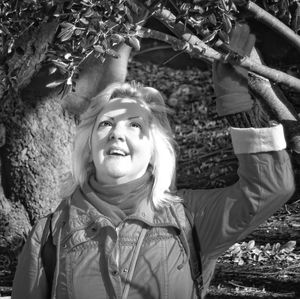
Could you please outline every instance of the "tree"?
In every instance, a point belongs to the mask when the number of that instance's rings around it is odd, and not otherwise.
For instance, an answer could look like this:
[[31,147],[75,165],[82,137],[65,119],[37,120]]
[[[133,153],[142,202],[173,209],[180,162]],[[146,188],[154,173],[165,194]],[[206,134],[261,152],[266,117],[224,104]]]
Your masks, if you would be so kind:
[[[231,29],[235,22],[248,21],[255,30],[254,18],[270,27],[274,35],[282,35],[293,48],[300,52],[300,40],[297,34],[300,28],[300,5],[298,1],[288,0],[275,1],[267,0],[254,2],[248,1],[218,0],[202,1],[203,0],[185,1],[174,0],[162,1],[109,0],[105,1],[89,0],[29,0],[17,1],[3,0],[0,6],[0,42],[0,156],[1,178],[0,201],[0,252],[5,260],[9,254],[17,254],[29,230],[38,218],[46,214],[57,205],[60,199],[58,187],[69,169],[70,161],[71,140],[77,117],[85,108],[90,98],[105,85],[105,80],[101,81],[104,63],[110,59],[117,59],[115,48],[125,42],[136,50],[140,50],[140,37],[151,38],[163,41],[169,44],[177,51],[184,51],[195,57],[211,62],[215,60],[224,60],[248,68],[252,73],[250,87],[260,98],[265,100],[262,104],[267,107],[276,118],[286,124],[286,130],[292,141],[290,147],[300,152],[299,131],[299,118],[294,106],[287,99],[291,97],[291,93],[299,94],[300,80],[295,76],[290,76],[290,69],[276,70],[261,63],[262,59],[270,63],[267,53],[258,54],[255,50],[250,58],[242,57],[228,48],[228,40]],[[156,18],[167,28],[168,33],[141,26],[150,18]],[[43,79],[50,92],[45,95],[35,84],[36,76]],[[94,76],[94,82],[88,81],[92,72]],[[294,66],[295,71],[299,77],[299,66]]]

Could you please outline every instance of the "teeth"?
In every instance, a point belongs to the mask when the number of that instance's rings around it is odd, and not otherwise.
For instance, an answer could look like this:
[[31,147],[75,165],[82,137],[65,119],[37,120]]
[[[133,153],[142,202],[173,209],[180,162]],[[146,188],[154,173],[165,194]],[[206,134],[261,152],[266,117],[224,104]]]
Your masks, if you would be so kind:
[[110,151],[109,154],[112,155],[120,155],[125,156],[126,154],[121,150],[114,149]]

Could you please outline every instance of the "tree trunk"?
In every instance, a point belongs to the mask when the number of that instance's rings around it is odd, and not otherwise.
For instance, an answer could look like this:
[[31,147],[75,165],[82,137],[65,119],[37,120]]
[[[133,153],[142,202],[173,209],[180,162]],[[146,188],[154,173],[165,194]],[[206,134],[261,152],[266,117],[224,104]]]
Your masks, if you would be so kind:
[[9,59],[5,61],[6,73],[3,66],[0,73],[2,85],[0,87],[0,147],[0,173],[1,177],[0,194],[0,270],[9,271],[13,276],[16,258],[30,229],[37,219],[50,212],[60,202],[60,192],[59,188],[63,175],[70,170],[70,163],[71,143],[74,126],[74,119],[63,111],[59,98],[53,93],[49,96],[43,96],[40,90],[40,82],[35,80],[25,89],[43,60],[49,44],[53,38],[56,30],[56,24],[46,24],[29,34],[25,34],[19,42],[19,47],[23,50],[16,53]]

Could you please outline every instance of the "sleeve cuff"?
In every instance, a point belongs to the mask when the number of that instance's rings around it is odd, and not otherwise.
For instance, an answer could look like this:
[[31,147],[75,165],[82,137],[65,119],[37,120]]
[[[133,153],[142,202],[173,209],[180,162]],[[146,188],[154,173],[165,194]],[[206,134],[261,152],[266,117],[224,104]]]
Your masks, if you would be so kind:
[[235,154],[239,154],[254,153],[262,152],[277,151],[282,150],[286,148],[286,143],[284,135],[283,126],[280,124],[273,127],[265,128],[239,128],[231,127],[231,135],[233,147]]

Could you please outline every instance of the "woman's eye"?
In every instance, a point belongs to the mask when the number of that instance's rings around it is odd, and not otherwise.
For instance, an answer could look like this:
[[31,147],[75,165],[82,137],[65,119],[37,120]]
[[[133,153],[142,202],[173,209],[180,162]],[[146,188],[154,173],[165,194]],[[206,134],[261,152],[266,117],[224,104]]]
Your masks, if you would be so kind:
[[136,122],[132,122],[130,125],[132,126],[130,127],[137,128],[141,129],[142,128],[141,124],[140,124]]
[[106,121],[102,121],[100,122],[98,127],[107,127],[112,126],[112,123],[110,121],[104,120]]

